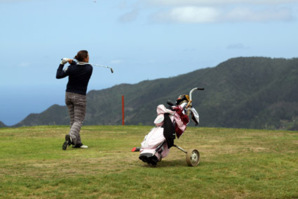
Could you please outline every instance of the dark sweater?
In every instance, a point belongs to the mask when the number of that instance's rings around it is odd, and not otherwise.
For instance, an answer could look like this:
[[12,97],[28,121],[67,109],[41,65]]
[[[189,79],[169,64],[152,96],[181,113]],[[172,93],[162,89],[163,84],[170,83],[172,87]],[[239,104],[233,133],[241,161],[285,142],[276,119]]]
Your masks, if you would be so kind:
[[77,93],[77,94],[86,95],[86,94],[88,83],[92,74],[93,68],[90,64],[77,64],[74,60],[68,67],[63,70],[64,65],[60,64],[57,70],[56,77],[58,79],[64,78],[64,77],[68,76],[68,81],[67,85],[66,92]]

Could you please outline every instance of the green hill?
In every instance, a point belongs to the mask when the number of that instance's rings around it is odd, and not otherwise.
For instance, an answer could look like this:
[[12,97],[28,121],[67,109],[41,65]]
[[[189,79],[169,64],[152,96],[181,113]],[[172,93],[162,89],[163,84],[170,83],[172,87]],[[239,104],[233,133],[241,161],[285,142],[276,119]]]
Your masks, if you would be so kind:
[[[202,69],[174,77],[140,82],[136,84],[121,84],[107,89],[96,91],[90,91],[87,96],[88,103],[85,124],[92,125],[120,125],[122,116],[121,107],[121,96],[124,95],[125,99],[125,123],[129,125],[137,124],[152,125],[156,115],[156,106],[159,104],[165,104],[167,100],[175,101],[178,95],[183,94],[188,94],[189,90],[194,87],[204,87],[206,91],[195,92],[193,95],[193,105],[198,111],[201,117],[201,126],[216,127],[249,128],[260,128],[281,129],[298,130],[298,58],[290,59],[275,59],[260,57],[241,57],[227,60],[215,67]],[[59,106],[55,105],[40,114],[30,115],[16,126],[58,124],[68,124],[67,108]]]
[[6,125],[2,122],[0,120],[0,129],[2,127],[6,127]]
[[68,113],[67,110],[66,106],[53,105],[43,112],[39,114],[32,114],[28,115],[25,119],[16,125],[17,126],[27,126],[46,125],[64,125],[69,123]]

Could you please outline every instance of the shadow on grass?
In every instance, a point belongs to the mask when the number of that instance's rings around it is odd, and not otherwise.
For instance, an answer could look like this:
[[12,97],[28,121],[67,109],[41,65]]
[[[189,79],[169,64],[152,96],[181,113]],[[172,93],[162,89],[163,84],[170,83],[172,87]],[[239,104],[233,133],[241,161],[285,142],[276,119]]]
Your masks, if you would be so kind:
[[[172,168],[177,167],[188,167],[193,168],[190,166],[188,166],[186,160],[182,159],[180,160],[163,160],[160,162],[158,162],[156,166],[153,166],[143,162],[143,167],[154,168],[165,168],[169,167],[167,168],[174,167]],[[195,167],[201,167],[205,165],[207,163],[201,162]]]

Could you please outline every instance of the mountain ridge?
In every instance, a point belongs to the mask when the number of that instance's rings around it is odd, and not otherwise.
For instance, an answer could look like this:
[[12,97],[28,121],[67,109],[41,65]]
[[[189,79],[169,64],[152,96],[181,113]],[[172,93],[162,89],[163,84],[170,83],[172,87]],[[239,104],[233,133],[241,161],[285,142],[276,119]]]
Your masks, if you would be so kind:
[[[193,105],[198,111],[201,117],[201,121],[200,125],[211,127],[252,128],[286,129],[293,130],[298,130],[297,120],[298,118],[298,58],[287,59],[281,58],[251,57],[237,57],[225,61],[219,64],[215,67],[199,69],[189,73],[167,78],[163,78],[152,80],[147,80],[134,84],[121,84],[102,90],[92,90],[87,93],[87,111],[84,124],[89,125],[120,125],[122,117],[121,99],[124,94],[125,102],[125,124],[130,125],[153,125],[153,121],[156,115],[156,106],[160,104],[165,104],[168,99],[173,101],[181,94],[188,94],[189,90],[195,87],[204,87],[205,91],[193,93]],[[50,125],[57,124],[69,125],[69,120],[66,106],[53,105],[43,112],[39,114],[30,114],[22,121],[14,126]]]

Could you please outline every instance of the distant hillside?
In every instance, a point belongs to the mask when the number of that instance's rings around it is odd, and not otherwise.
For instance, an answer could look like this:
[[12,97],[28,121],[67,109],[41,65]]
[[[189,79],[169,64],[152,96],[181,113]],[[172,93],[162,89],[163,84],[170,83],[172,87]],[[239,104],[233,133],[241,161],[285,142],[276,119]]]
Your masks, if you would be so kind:
[[53,105],[43,112],[39,114],[32,114],[28,115],[25,119],[16,125],[17,126],[27,126],[46,125],[62,125],[69,124],[69,118],[66,106]]
[[6,127],[6,125],[2,122],[0,120],[0,129],[2,127]]
[[[159,104],[165,104],[168,99],[175,101],[178,95],[183,94],[188,94],[189,90],[194,87],[204,87],[206,91],[195,92],[193,96],[194,101],[193,104],[200,114],[200,125],[212,127],[255,128],[285,129],[298,130],[298,59],[275,59],[259,57],[242,57],[230,59],[213,68],[207,68],[194,71],[190,73],[181,75],[174,77],[141,82],[137,84],[121,84],[107,89],[96,91],[90,91],[87,96],[88,101],[86,118],[84,124],[91,125],[121,125],[121,96],[125,95],[125,123],[129,125],[152,125],[156,115],[156,106]],[[68,124],[67,107],[54,105],[47,110],[40,114],[31,114],[16,126],[47,124]]]

